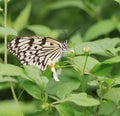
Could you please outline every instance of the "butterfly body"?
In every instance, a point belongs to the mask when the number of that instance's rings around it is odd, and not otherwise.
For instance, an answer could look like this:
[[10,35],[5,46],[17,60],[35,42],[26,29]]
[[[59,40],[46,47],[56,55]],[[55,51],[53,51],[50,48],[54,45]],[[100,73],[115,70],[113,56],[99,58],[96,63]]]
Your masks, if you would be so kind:
[[64,52],[67,48],[67,46],[68,42],[66,41],[62,43],[54,39],[49,37],[44,37],[33,36],[29,37],[18,37],[14,39],[9,43],[8,44],[8,48],[10,52],[18,57],[23,65],[34,65],[38,67],[43,71],[47,68],[47,66],[51,64],[52,63],[58,62],[62,56],[63,50]]

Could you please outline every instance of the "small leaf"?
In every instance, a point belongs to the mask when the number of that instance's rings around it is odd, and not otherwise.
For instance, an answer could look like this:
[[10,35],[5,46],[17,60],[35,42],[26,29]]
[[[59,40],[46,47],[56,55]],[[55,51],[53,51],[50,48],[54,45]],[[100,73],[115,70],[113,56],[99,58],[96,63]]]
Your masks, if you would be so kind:
[[17,36],[17,33],[14,29],[6,27],[0,27],[0,34],[5,35],[3,34],[9,35],[13,35]]
[[82,106],[86,106],[84,107],[88,106],[86,107],[91,106],[95,106],[100,104],[100,102],[96,99],[89,97],[88,97],[86,93],[80,93],[78,94],[72,94],[69,96],[68,97],[67,99],[66,97],[66,101],[69,101],[75,103],[77,105]]
[[13,78],[8,76],[4,77],[0,75],[0,81],[1,83],[6,82],[17,82],[17,80]]
[[101,21],[97,23],[90,27],[84,36],[84,40],[89,41],[87,40],[92,40],[102,35],[108,34],[109,33],[115,29],[116,27],[115,23],[111,20],[105,20]]
[[104,61],[103,64],[110,64],[119,63],[120,61],[120,56],[116,56],[116,57],[109,58],[109,59]]
[[25,7],[17,18],[14,22],[14,23],[13,27],[19,32],[27,25],[30,14],[31,7],[31,3],[28,3],[26,7]]
[[0,62],[0,75],[14,76],[20,76],[24,78],[28,79],[28,78],[25,74],[23,69],[14,65],[8,64],[1,64]]
[[105,99],[108,99],[116,103],[117,104],[119,104],[120,100],[120,88],[119,87],[117,88],[111,88],[104,96]]
[[59,113],[60,115],[61,116],[74,116],[74,111],[70,104],[66,102],[67,103],[63,103],[61,104],[55,105],[55,107]]
[[119,63],[120,61],[120,56],[115,56],[117,57],[113,57],[108,59],[104,61],[99,64],[98,64],[94,67],[93,68],[91,71],[91,73],[94,73],[95,75],[104,76],[109,74],[112,69],[112,65],[111,64]]
[[26,81],[28,82],[24,82],[23,86],[26,91],[34,98],[39,99],[41,99],[41,91],[40,87],[39,87],[35,84],[34,83],[29,81],[30,82]]
[[100,64],[102,63],[98,64],[94,67],[93,68],[91,71],[92,74],[99,76],[108,76],[112,69],[112,66],[107,64],[108,65],[104,64]]
[[[79,56],[75,57],[71,59],[70,60],[71,65],[72,64],[74,68],[78,70],[82,73],[82,72],[84,68],[86,56]],[[91,57],[88,57],[86,66],[85,71],[87,73],[89,73],[92,68],[97,64],[100,62],[95,59]]]

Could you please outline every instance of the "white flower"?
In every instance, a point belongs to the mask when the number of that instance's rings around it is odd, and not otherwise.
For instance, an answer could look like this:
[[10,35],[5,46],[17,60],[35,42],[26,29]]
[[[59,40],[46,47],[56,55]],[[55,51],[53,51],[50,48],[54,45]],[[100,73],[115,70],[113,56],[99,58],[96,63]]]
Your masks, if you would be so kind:
[[60,81],[58,77],[58,74],[56,70],[55,69],[54,64],[51,63],[50,67],[52,72],[53,72],[53,77],[55,80],[56,81]]

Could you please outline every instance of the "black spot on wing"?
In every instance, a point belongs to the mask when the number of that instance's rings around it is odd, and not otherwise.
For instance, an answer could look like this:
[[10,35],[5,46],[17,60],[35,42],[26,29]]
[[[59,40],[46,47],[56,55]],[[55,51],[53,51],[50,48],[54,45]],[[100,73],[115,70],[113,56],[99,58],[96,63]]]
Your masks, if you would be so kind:
[[32,55],[34,53],[32,51],[28,53]]
[[48,38],[44,37],[41,41],[41,44],[39,45],[44,45],[46,43],[46,39]]
[[49,44],[52,46],[55,44],[51,43]]
[[37,46],[34,46],[35,49],[37,49]]
[[17,44],[21,43],[18,41],[22,38],[18,37],[15,39],[15,43]]
[[34,39],[35,38],[31,38],[28,44],[31,46],[33,45]]

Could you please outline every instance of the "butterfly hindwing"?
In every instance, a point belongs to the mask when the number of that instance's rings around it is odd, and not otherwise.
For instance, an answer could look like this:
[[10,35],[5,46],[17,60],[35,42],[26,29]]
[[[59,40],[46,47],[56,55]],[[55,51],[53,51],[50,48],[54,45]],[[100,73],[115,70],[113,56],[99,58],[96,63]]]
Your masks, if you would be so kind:
[[20,37],[16,38],[9,43],[8,46],[9,51],[15,55],[19,58],[22,64],[27,65],[34,65],[38,67],[43,71],[45,70],[50,63],[55,62],[56,62],[61,58],[63,50],[62,52],[62,43],[58,42],[58,41],[53,39],[49,37],[41,37],[33,36],[31,37]]

